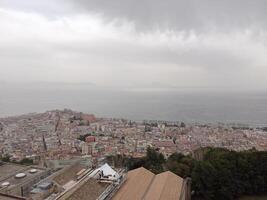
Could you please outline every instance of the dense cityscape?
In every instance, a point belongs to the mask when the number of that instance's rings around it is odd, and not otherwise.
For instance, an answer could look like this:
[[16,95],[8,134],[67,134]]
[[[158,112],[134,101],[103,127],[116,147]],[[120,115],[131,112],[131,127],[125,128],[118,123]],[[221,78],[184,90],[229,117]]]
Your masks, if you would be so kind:
[[[177,122],[148,120],[138,122],[126,119],[102,118],[89,114],[65,109],[48,111],[43,113],[34,113],[0,119],[0,150],[1,154],[0,169],[0,199],[55,200],[96,199],[101,200],[112,199],[116,200],[131,199],[153,199],[158,195],[164,199],[179,198],[185,200],[190,200],[192,195],[197,191],[197,197],[208,199],[213,196],[205,191],[215,192],[215,197],[230,198],[246,193],[232,193],[222,195],[212,187],[204,190],[198,187],[199,177],[204,176],[204,180],[207,167],[202,168],[196,163],[206,162],[207,155],[216,154],[215,158],[225,160],[227,156],[231,157],[234,152],[240,152],[240,156],[246,159],[252,159],[256,156],[260,156],[256,162],[265,162],[261,157],[260,152],[264,153],[267,149],[267,133],[265,127],[253,127],[237,124],[191,124],[178,121]],[[140,182],[140,186],[137,190],[135,182]],[[157,188],[158,184],[163,188],[159,192]],[[132,198],[127,197],[127,193],[132,193]],[[221,151],[226,153],[221,159]],[[264,168],[260,167],[257,171],[261,172]],[[253,193],[262,190],[257,188]],[[255,166],[249,166],[255,171]],[[219,172],[223,169],[219,168]]]
[[217,125],[208,125],[186,124],[182,122],[146,121],[138,122],[122,119],[114,119],[98,118],[92,114],[85,114],[65,109],[64,111],[56,110],[38,114],[29,114],[20,116],[4,118],[0,119],[0,150],[2,155],[10,156],[10,159],[18,162],[26,158],[32,159],[41,163],[45,160],[68,159],[78,157],[86,157],[95,161],[103,159],[106,155],[114,155],[118,154],[136,157],[141,157],[145,155],[148,146],[156,148],[166,157],[175,152],[182,153],[186,155],[201,147],[220,147],[238,151],[246,150],[254,148],[258,150],[267,150],[267,134],[262,128],[246,128],[242,127],[238,128],[223,124]]
[[267,200],[267,11],[267,0],[165,0],[114,0],[110,1],[92,0],[0,0],[0,200]]

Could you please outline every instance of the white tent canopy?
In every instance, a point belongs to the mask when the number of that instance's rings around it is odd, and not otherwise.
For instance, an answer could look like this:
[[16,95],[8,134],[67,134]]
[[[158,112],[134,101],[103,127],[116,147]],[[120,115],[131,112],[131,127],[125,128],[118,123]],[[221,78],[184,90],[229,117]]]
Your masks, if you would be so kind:
[[107,164],[105,164],[98,168],[93,171],[90,175],[92,177],[93,177],[99,173],[99,172],[103,172],[103,175],[106,177],[108,177],[108,179],[113,180],[115,180],[119,178],[119,174],[114,170],[106,163]]

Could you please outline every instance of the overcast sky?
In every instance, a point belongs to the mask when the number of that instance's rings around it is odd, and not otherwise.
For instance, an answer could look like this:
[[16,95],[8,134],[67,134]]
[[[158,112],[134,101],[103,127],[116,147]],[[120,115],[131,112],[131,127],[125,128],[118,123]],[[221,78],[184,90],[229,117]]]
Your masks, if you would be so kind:
[[196,87],[257,88],[267,88],[267,0],[137,0],[0,0],[0,81],[13,81],[70,82],[89,82],[99,86],[150,88]]

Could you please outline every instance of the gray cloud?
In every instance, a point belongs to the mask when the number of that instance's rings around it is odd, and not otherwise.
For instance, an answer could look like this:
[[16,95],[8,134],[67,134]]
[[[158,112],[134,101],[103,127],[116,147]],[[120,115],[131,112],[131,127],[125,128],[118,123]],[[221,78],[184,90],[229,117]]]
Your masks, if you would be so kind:
[[267,2],[264,0],[223,0],[219,1],[209,0],[164,0],[144,0],[140,1],[128,0],[114,0],[110,1],[102,0],[59,0],[55,1],[51,0],[42,1],[30,0],[20,1],[22,0],[0,0],[0,6],[28,12],[37,12],[48,17],[57,17],[70,14],[93,13],[102,14],[104,18],[107,22],[111,20],[120,18],[128,20],[135,23],[137,29],[140,30],[145,31],[153,29],[167,29],[205,31],[209,31],[210,29],[214,29],[222,31],[236,30],[249,28],[262,29],[266,29],[267,21]]
[[137,28],[142,30],[153,29],[165,29],[188,30],[206,31],[212,29],[228,30],[252,27],[261,28],[266,28],[267,22],[267,2],[264,0],[224,0],[220,1],[208,0],[168,0],[164,1],[160,0],[144,0],[140,1],[128,0],[116,0],[112,1],[100,0],[73,0],[73,5],[76,6],[82,10],[91,12],[102,13],[108,21],[111,18],[124,18],[135,23]]
[[32,80],[36,81],[65,82],[91,82],[97,85],[143,87],[147,86],[186,87],[196,87],[200,86],[211,87],[267,87],[267,60],[266,56],[267,48],[267,34],[266,25],[267,21],[266,6],[267,2],[263,0],[247,0],[223,1],[201,0],[178,1],[146,0],[141,1],[119,0],[110,1],[98,0],[60,0],[56,1],[16,0],[0,0],[0,65],[1,75],[0,80],[19,81]]

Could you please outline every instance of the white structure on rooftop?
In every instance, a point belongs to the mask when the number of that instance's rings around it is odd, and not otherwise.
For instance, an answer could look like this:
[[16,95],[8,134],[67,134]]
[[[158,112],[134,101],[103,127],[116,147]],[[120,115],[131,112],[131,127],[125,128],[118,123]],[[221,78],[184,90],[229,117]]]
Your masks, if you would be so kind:
[[37,171],[37,169],[32,169],[31,168],[30,173],[36,173]]
[[10,185],[10,183],[8,182],[4,182],[0,185],[3,187],[6,187]]
[[19,173],[14,176],[17,178],[23,178],[27,175],[24,173]]
[[98,178],[102,178],[110,180],[117,180],[119,178],[119,174],[114,170],[106,163],[107,164],[105,164],[98,168],[93,171],[90,175],[90,177]]

